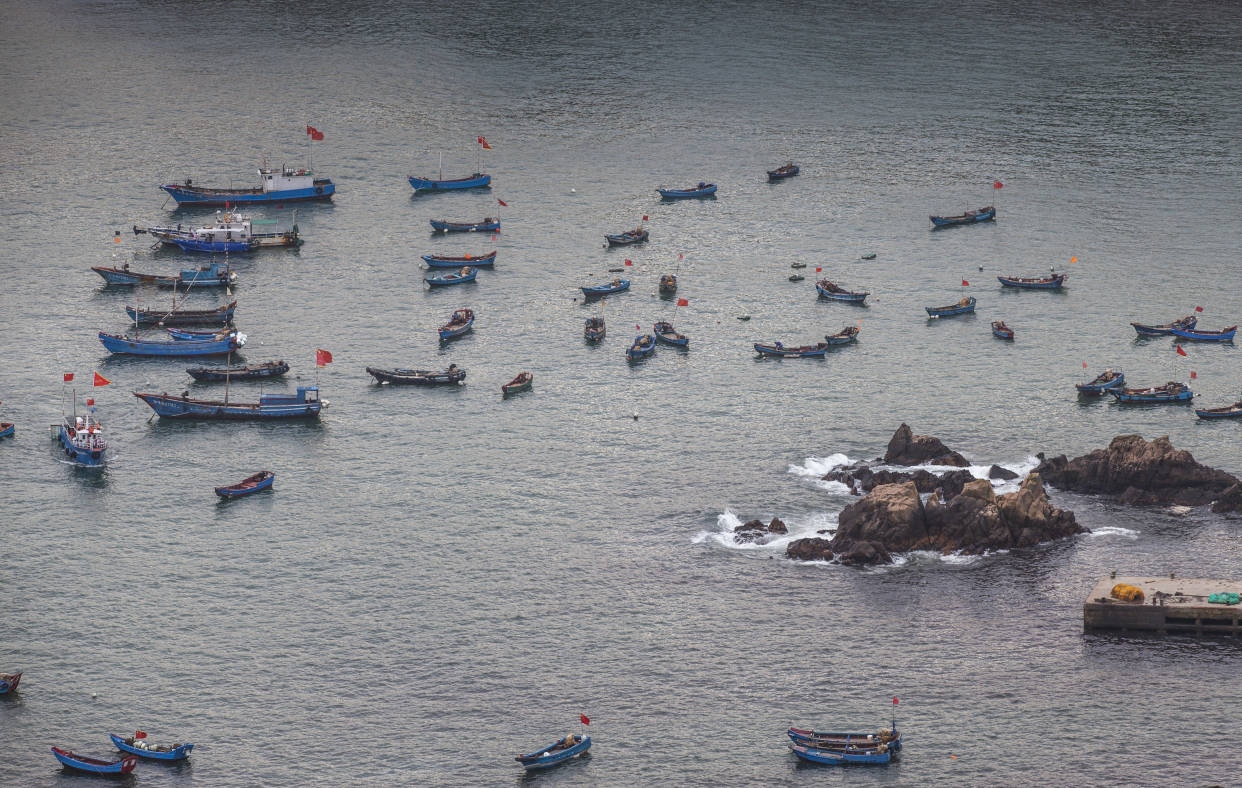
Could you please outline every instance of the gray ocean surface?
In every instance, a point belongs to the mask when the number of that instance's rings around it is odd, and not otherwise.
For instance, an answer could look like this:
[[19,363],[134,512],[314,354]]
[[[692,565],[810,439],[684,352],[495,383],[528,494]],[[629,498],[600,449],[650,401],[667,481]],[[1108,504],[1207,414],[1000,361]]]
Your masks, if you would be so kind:
[[[110,730],[197,743],[188,764],[140,763],[134,785],[524,785],[514,754],[553,742],[590,716],[591,755],[529,781],[540,785],[1186,785],[1237,782],[1238,644],[1082,635],[1081,601],[1104,573],[1239,577],[1239,521],[1197,510],[1140,509],[1053,491],[1093,534],[986,558],[907,556],[896,566],[867,570],[786,561],[782,542],[740,549],[721,534],[739,521],[780,515],[795,538],[831,528],[850,497],[816,479],[832,463],[877,457],[901,421],[987,465],[1029,470],[1036,452],[1084,454],[1122,433],[1165,436],[1203,462],[1242,474],[1238,424],[1198,424],[1189,407],[1136,408],[1075,400],[1073,384],[1113,365],[1137,386],[1190,379],[1202,407],[1234,402],[1242,379],[1236,346],[1190,346],[1182,359],[1165,339],[1137,341],[1129,321],[1165,322],[1203,305],[1200,326],[1219,329],[1242,320],[1238,251],[1242,246],[1242,7],[1235,3],[651,2],[298,3],[0,2],[0,219],[3,223],[0,416],[18,424],[16,439],[0,443],[0,670],[25,670],[21,691],[0,699],[0,785],[85,785],[51,758],[50,745],[105,755]],[[168,274],[200,258],[151,248],[128,227],[210,219],[210,210],[175,210],[158,184],[254,185],[259,162],[305,164],[307,123],[324,132],[313,167],[339,186],[332,204],[256,209],[256,217],[299,223],[305,246],[232,258],[247,362],[285,358],[294,372],[276,391],[315,381],[314,349],[335,355],[316,377],[329,404],[318,424],[226,424],[161,422],[131,391],[223,393],[184,374],[194,361],[109,358],[95,332],[126,330],[125,304],[164,304],[168,291],[104,287],[89,266],[121,264]],[[786,749],[786,725],[874,729],[889,722],[893,696],[906,749],[888,768],[804,769]],[[93,392],[113,453],[106,470],[88,473],[62,463],[46,427],[59,419],[61,373],[112,380]],[[497,250],[497,265],[472,285],[427,292],[418,256]],[[454,362],[469,372],[464,387],[424,390],[374,386],[364,366],[443,368]],[[754,360],[752,341],[810,342],[854,324],[861,340],[823,360]],[[473,172],[478,134],[491,191],[412,197],[406,175]],[[623,358],[634,327],[669,317],[692,343],[631,366]],[[1001,291],[997,274],[1040,275],[1054,265],[1071,273],[1064,293]],[[265,468],[276,471],[275,491],[221,505],[211,490]],[[501,212],[501,236],[433,237],[428,219],[475,220]],[[585,307],[576,288],[601,281],[633,259],[631,292]],[[996,223],[932,232],[927,217],[995,203]],[[874,294],[865,308],[816,301],[819,276]],[[434,330],[463,305],[477,311],[474,334],[440,348]],[[660,204],[654,188],[716,181],[717,200]],[[976,316],[929,322],[922,307],[954,302],[966,291],[980,301]],[[634,226],[646,214],[651,243],[604,251],[601,234]],[[534,391],[502,402],[498,387],[523,369],[534,372]],[[604,314],[610,335],[596,348],[582,342],[583,318]],[[656,296],[658,275],[675,270],[687,308]],[[769,185],[763,172],[792,158],[801,177]],[[1017,330],[1012,344],[989,335],[994,318]],[[213,308],[224,296],[194,293],[187,306]],[[258,396],[258,384],[234,384],[231,399]],[[790,263],[806,262],[806,282],[789,283]]]

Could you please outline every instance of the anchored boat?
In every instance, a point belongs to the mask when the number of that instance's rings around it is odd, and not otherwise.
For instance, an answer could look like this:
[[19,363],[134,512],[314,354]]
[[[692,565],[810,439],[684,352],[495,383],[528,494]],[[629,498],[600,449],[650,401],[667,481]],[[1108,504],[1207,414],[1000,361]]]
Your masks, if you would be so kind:
[[260,187],[243,189],[195,187],[188,177],[182,184],[165,184],[160,187],[171,195],[179,205],[227,205],[231,203],[258,203],[330,200],[336,189],[331,179],[315,177],[311,170],[286,167],[275,169],[263,167],[258,170],[261,181]]
[[176,276],[169,276],[139,273],[130,270],[127,262],[121,268],[97,266],[91,268],[111,285],[126,285],[149,284],[168,287],[187,286],[227,286],[236,280],[236,274],[231,271],[227,263],[212,262],[192,269],[184,269]]
[[136,732],[135,736],[123,737],[116,734],[109,734],[112,741],[117,748],[125,752],[147,759],[171,761],[186,759],[195,745],[191,743],[180,743],[169,745],[156,745],[148,742],[145,733]]
[[976,210],[966,211],[962,214],[954,216],[939,216],[933,215],[929,217],[934,229],[942,227],[971,224],[995,220],[996,210],[994,206],[988,206]]
[[1111,389],[1119,388],[1124,385],[1125,378],[1122,370],[1114,370],[1110,368],[1104,371],[1091,381],[1085,383],[1075,384],[1079,394],[1085,396],[1101,396]]
[[[165,227],[133,228],[134,235],[148,233],[166,245],[175,245],[184,251],[220,253],[241,253],[263,248],[296,247],[302,244],[296,223],[288,232],[253,232],[253,224],[258,222],[250,217],[230,212],[217,212],[215,223],[210,226],[195,228],[184,228],[180,225]],[[257,220],[274,222],[274,220]]]
[[229,304],[210,310],[179,310],[174,307],[172,310],[138,308],[126,306],[125,310],[130,320],[140,326],[164,325],[169,326],[212,324],[227,324],[231,322],[238,302],[234,301]]
[[135,396],[145,402],[162,418],[193,420],[253,420],[317,418],[324,403],[320,400],[318,386],[299,387],[295,395],[285,394],[262,394],[258,403],[240,403],[225,401],[212,401],[193,399],[184,393],[180,396],[135,392]]
[[116,335],[99,332],[98,338],[108,351],[115,354],[146,356],[199,356],[228,354],[244,346],[247,338],[245,334],[232,331],[213,338],[194,340],[153,341],[132,339],[126,336]]

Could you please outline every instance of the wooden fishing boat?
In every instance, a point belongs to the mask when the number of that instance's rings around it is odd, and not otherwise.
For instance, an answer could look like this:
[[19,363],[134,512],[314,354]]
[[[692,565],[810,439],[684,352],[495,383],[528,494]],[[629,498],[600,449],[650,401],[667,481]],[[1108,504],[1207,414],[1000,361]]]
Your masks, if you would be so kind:
[[820,358],[824,357],[829,346],[829,342],[822,342],[812,345],[793,347],[785,347],[780,341],[772,344],[758,343],[753,344],[754,349],[762,356],[786,358]]
[[1013,277],[997,276],[998,280],[1004,287],[1032,289],[1060,289],[1069,274],[1054,274],[1047,277]]
[[126,305],[125,309],[130,321],[140,326],[162,325],[166,326],[212,324],[230,324],[238,302],[234,301],[229,304],[210,310],[170,310],[137,308]]
[[807,264],[803,262],[793,262],[790,267],[793,269],[805,269],[807,266]]
[[187,368],[186,372],[200,382],[231,382],[257,380],[263,380],[280,377],[288,373],[290,366],[282,360],[265,362],[261,364],[235,367],[201,367]]
[[994,206],[988,206],[976,210],[968,211],[956,216],[939,216],[933,215],[929,216],[934,228],[971,224],[995,220],[996,210]]
[[1162,404],[1190,402],[1194,395],[1185,383],[1171,381],[1158,387],[1140,388],[1112,388],[1105,392],[1115,397],[1117,402],[1128,404]]
[[828,280],[824,279],[817,282],[816,286],[819,297],[838,301],[863,304],[870,293],[865,291],[848,291]]
[[402,369],[385,370],[379,368],[367,367],[366,371],[376,379],[377,383],[385,384],[430,386],[461,383],[466,378],[466,371],[457,367],[456,364],[451,364],[445,371],[439,372],[428,370]]
[[1196,416],[1201,419],[1215,419],[1242,418],[1242,399],[1230,405],[1223,407],[1207,409],[1195,409]]
[[474,314],[472,310],[463,308],[455,311],[452,315],[450,321],[438,329],[439,340],[443,342],[463,335],[472,330],[474,319]]
[[1010,328],[1002,321],[993,321],[991,324],[991,329],[994,336],[1000,339],[1009,340],[1014,340],[1014,331]]
[[76,754],[71,751],[56,747],[50,748],[54,755],[64,766],[90,773],[106,775],[113,775],[126,774],[133,771],[139,761],[136,757],[128,756],[110,761]]
[[658,289],[660,293],[669,294],[675,293],[677,289],[677,278],[675,274],[662,274],[659,280]]
[[521,392],[531,390],[533,382],[533,374],[524,370],[508,383],[501,386],[502,396],[505,397]]
[[800,167],[792,162],[790,162],[773,170],[767,171],[767,174],[769,182],[782,180],[799,175],[800,171]]
[[826,335],[825,340],[828,345],[840,345],[855,342],[861,329],[857,326],[846,326],[839,333]]
[[901,733],[894,728],[887,730],[880,730],[872,733],[823,731],[790,727],[786,733],[794,743],[806,744],[819,748],[829,749],[842,745],[853,745],[865,748],[873,748],[879,744],[885,744],[894,752],[901,749]]
[[176,276],[169,276],[139,273],[130,270],[127,263],[120,268],[96,266],[91,269],[100,275],[110,285],[128,285],[149,284],[168,287],[187,286],[203,286],[224,287],[236,281],[236,274],[229,269],[227,263],[212,262],[192,269],[184,269]]
[[425,277],[424,280],[430,287],[438,287],[462,284],[475,281],[478,273],[478,268],[471,266],[465,266],[455,273],[442,274],[433,276]]
[[584,337],[587,342],[598,342],[603,340],[606,335],[606,329],[604,317],[591,317],[586,319],[584,329]]
[[788,277],[788,281],[793,282],[797,282],[802,281],[806,278],[802,275],[798,274],[793,274]]
[[976,299],[973,297],[964,297],[955,304],[942,307],[924,307],[929,317],[954,316],[973,312],[976,305]]
[[15,423],[0,422],[0,439],[4,438],[13,437],[15,434]]
[[75,464],[88,467],[98,467],[105,464],[108,445],[102,434],[102,426],[94,416],[93,400],[87,399],[90,409],[82,416],[64,416],[61,423],[52,425],[53,431],[67,459]]
[[204,341],[224,339],[236,329],[224,328],[206,331],[198,331],[175,327],[166,328],[167,333],[172,340],[177,341]]
[[796,756],[803,761],[820,764],[842,765],[847,764],[886,764],[890,762],[892,757],[892,752],[883,745],[873,750],[862,750],[858,751],[827,749],[820,749],[809,745],[791,744],[791,749]]
[[286,167],[271,169],[265,167],[257,170],[262,182],[260,187],[245,189],[228,189],[196,187],[188,177],[182,184],[166,184],[159,187],[171,195],[179,205],[226,205],[241,203],[261,203],[330,200],[336,188],[329,178],[316,178],[311,170]]
[[518,755],[515,759],[528,771],[540,770],[552,767],[579,756],[586,752],[591,747],[591,737],[579,734],[571,734],[551,745],[525,754]]
[[590,298],[603,296],[628,290],[630,286],[630,280],[621,278],[613,279],[609,284],[594,286],[585,286],[580,288],[585,297]]
[[408,176],[409,183],[415,191],[447,191],[489,187],[491,178],[490,174],[476,173],[469,176],[455,179],[433,179],[412,175]]
[[214,488],[215,494],[223,498],[229,499],[252,494],[270,488],[274,481],[274,471],[264,470],[250,476],[236,484]]
[[161,243],[178,247],[183,251],[217,253],[243,253],[265,248],[296,247],[302,244],[296,223],[290,231],[276,232],[254,232],[254,224],[276,224],[275,220],[254,220],[250,217],[230,212],[217,212],[215,225],[196,228],[185,228],[181,225],[143,228],[133,226],[134,235],[149,233]]
[[867,261],[876,259],[877,255],[876,253],[869,253],[862,255],[860,259]]
[[162,418],[189,420],[282,420],[304,418],[317,418],[325,402],[320,401],[318,386],[297,387],[297,394],[261,394],[258,404],[190,399],[185,393],[181,396],[135,392],[135,396],[145,402]]
[[1193,329],[1197,324],[1197,316],[1189,315],[1164,325],[1148,325],[1131,321],[1131,325],[1140,336],[1166,336],[1173,335],[1174,329]]
[[632,230],[623,231],[622,233],[604,235],[607,246],[623,246],[636,244],[645,242],[649,240],[649,231],[641,226]]
[[1114,370],[1110,368],[1104,371],[1091,381],[1086,383],[1075,384],[1079,394],[1085,396],[1101,396],[1111,389],[1123,387],[1124,383],[1124,373],[1120,370]]
[[717,188],[716,184],[711,184],[704,182],[700,182],[697,186],[686,189],[674,189],[658,188],[657,190],[663,199],[670,200],[676,199],[699,198],[715,195]]
[[634,340],[630,347],[626,350],[626,357],[628,361],[635,361],[643,359],[651,355],[655,350],[656,344],[652,335],[638,335]]
[[122,751],[144,758],[169,761],[186,759],[195,745],[191,743],[181,743],[169,745],[154,745],[148,743],[144,734],[140,736],[124,737],[110,733],[109,735],[115,746]]
[[671,346],[680,347],[684,348],[688,347],[688,337],[675,331],[672,323],[667,321],[658,321],[653,326],[654,333],[657,340]]
[[441,232],[496,232],[501,230],[500,218],[487,217],[478,222],[456,222],[434,219],[430,220],[433,230]]
[[423,255],[422,258],[429,268],[458,268],[463,266],[484,267],[493,266],[498,251],[494,250],[487,254],[479,256],[473,256],[469,254],[462,256],[435,255],[431,254]]
[[108,351],[115,354],[143,356],[192,356],[223,355],[239,350],[246,342],[246,335],[234,331],[215,339],[186,341],[176,340],[167,342],[130,339],[126,336],[116,335],[99,332],[98,338]]
[[1173,335],[1185,340],[1211,342],[1231,342],[1234,338],[1238,326],[1236,325],[1217,331],[1208,331],[1174,326],[1172,330]]
[[15,673],[0,673],[0,694],[6,694],[11,692],[17,690],[20,683],[22,672]]

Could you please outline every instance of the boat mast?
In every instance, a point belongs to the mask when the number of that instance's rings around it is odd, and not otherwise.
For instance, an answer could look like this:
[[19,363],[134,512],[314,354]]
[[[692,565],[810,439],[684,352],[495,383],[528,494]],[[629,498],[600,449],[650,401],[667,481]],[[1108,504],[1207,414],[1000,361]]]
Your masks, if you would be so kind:
[[443,181],[443,168],[442,163],[443,157],[442,150],[439,154],[439,180]]
[[231,368],[231,346],[232,340],[230,336],[230,349],[226,359],[225,377],[226,381],[225,396],[224,401],[227,406],[229,399],[230,376]]

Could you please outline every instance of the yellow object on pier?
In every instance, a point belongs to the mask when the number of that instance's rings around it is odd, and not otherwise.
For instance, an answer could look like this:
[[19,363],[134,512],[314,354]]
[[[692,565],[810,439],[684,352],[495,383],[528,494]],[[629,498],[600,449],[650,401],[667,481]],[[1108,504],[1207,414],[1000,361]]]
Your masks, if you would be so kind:
[[1136,602],[1142,602],[1144,599],[1144,594],[1142,590],[1136,586],[1120,583],[1113,586],[1110,595],[1115,598],[1125,601]]

